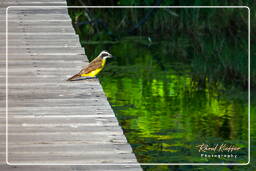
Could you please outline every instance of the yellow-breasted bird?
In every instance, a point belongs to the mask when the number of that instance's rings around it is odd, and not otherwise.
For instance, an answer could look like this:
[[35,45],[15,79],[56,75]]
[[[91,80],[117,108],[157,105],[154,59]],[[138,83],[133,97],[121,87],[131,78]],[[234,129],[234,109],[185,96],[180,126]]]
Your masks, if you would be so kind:
[[72,81],[82,77],[92,78],[96,76],[104,67],[106,63],[106,59],[108,58],[112,58],[112,55],[106,51],[104,49],[93,61],[89,63],[89,65],[84,68],[77,74],[76,74],[68,79],[66,80],[68,81]]

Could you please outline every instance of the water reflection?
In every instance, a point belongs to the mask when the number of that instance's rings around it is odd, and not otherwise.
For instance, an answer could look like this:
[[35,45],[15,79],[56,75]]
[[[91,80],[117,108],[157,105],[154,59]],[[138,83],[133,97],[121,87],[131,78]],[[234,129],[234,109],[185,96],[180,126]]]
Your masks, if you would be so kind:
[[[163,163],[202,162],[247,162],[247,101],[239,98],[230,98],[227,94],[228,90],[225,85],[219,82],[212,83],[206,80],[198,80],[191,75],[189,68],[184,64],[180,64],[173,62],[171,58],[165,56],[155,50],[160,47],[156,45],[150,48],[144,45],[128,41],[124,41],[113,45],[87,45],[88,56],[92,56],[98,52],[97,50],[107,49],[118,58],[110,62],[100,77],[104,90],[110,102],[130,144],[131,144],[139,162],[146,163],[155,163],[159,162]],[[240,157],[237,159],[231,158],[227,159],[209,158],[202,158],[195,146],[203,143],[212,144],[218,144],[222,143],[233,144],[242,148],[239,152],[234,152]]]

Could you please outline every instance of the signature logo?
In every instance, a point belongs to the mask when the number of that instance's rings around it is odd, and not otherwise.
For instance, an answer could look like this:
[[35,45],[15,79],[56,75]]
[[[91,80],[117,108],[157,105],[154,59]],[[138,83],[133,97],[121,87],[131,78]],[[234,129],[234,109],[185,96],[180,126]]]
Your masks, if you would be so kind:
[[220,144],[218,144],[211,146],[207,144],[202,144],[195,146],[197,147],[199,152],[210,152],[208,151],[217,152],[231,152],[240,150],[241,148],[234,145]]
[[235,152],[240,150],[241,148],[237,146],[233,145],[223,144],[218,144],[212,145],[204,144],[205,143],[196,146],[196,147],[198,151],[199,152],[201,153],[201,157],[210,158],[237,158],[238,156]]

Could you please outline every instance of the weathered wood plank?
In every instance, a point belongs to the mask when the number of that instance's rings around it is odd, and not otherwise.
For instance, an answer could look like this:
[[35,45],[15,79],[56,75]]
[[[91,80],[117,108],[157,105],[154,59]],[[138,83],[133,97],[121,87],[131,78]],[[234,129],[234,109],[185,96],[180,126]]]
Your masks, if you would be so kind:
[[[43,54],[56,53],[75,54],[84,54],[84,49],[80,47],[67,47],[61,48],[63,47],[57,48],[59,47],[53,47],[45,49],[39,48],[35,47],[37,48],[27,47],[29,48],[8,48],[8,54],[13,55],[11,54],[16,54],[21,55],[21,53],[26,53],[24,54],[30,53]],[[0,49],[0,53],[1,53],[5,50],[1,48]]]
[[19,155],[15,155],[9,156],[9,163],[14,164],[25,163],[38,164],[36,163],[48,164],[50,160],[53,163],[58,163],[63,162],[68,165],[73,163],[72,160],[74,160],[80,163],[84,161],[87,161],[89,165],[92,164],[96,164],[100,163],[105,164],[110,164],[115,162],[117,164],[133,164],[137,162],[131,154],[126,154],[114,155],[114,156],[107,154],[106,155],[100,154],[86,155],[88,154],[82,155],[84,154],[79,155],[69,154],[63,155],[63,152],[59,159],[57,153],[56,155],[52,154],[52,155],[47,154],[43,156],[44,155],[37,154],[39,155],[32,155],[27,157],[23,155],[25,154]]
[[8,26],[10,27],[14,27],[14,28],[19,26],[28,27],[36,26],[37,27],[41,26],[44,27],[48,26],[52,27],[55,26],[59,26],[63,27],[64,25],[64,27],[71,26],[71,21],[61,21],[63,20],[55,21],[34,21],[36,20],[32,21],[22,21],[20,20],[15,22],[13,21],[8,21]]
[[[20,9],[16,10],[13,8],[7,12],[11,15],[14,14],[16,14],[14,15],[21,14],[19,15],[28,14],[32,15],[35,14],[67,14],[67,8],[63,8],[59,7],[60,8],[55,8],[54,10],[45,8],[44,9],[40,9],[36,8],[33,9],[29,7],[29,8],[24,9]],[[4,15],[5,13],[6,15],[6,11],[4,10],[0,10],[0,14]]]
[[115,145],[109,144],[79,144],[79,146],[76,144],[68,144],[61,143],[63,144],[24,144],[20,145],[12,144],[9,146],[10,150],[17,151],[21,153],[28,152],[47,151],[54,151],[58,152],[69,151],[77,152],[81,151],[94,152],[96,151],[94,150],[98,148],[99,151],[110,152],[116,151],[119,152],[132,152],[132,150],[130,147],[123,144],[113,144]]
[[[75,48],[79,47],[79,42],[73,43],[74,41],[70,40],[72,41],[66,40],[68,41],[50,41],[47,43],[46,41],[36,42],[30,41],[32,42],[26,42],[19,40],[17,40],[16,43],[13,41],[9,41],[8,44],[8,49],[19,48],[25,49],[28,48]],[[0,48],[4,50],[1,51],[5,51],[6,50],[6,46],[4,45],[7,43],[1,42],[0,44]],[[19,44],[19,47],[17,47],[17,44]],[[0,58],[0,62],[2,60],[4,60]]]
[[[33,60],[31,61],[35,60],[44,61],[61,60],[69,61],[71,60],[75,60],[88,61],[87,57],[83,54],[79,54],[81,55],[22,55],[24,56],[20,55],[8,55],[8,60],[12,61],[12,60],[16,61],[25,60]],[[0,58],[0,60],[5,61],[5,58]]]
[[37,171],[47,170],[54,171],[92,171],[124,171],[122,170],[129,171],[141,171],[141,170],[138,166],[130,165],[121,165],[123,166],[114,165],[108,166],[110,165],[99,166],[95,165],[79,166],[14,166],[0,165],[0,170],[7,171],[5,170],[12,171],[26,171],[30,170]]
[[[33,117],[35,118],[29,117],[21,118],[23,117],[16,118],[10,117],[8,121],[9,124],[18,124],[22,122],[22,124],[26,123],[27,124],[56,124],[60,122],[64,124],[73,123],[92,123],[96,124],[105,123],[117,123],[117,121],[115,118],[111,117],[104,117],[106,118],[97,117],[96,115],[93,117],[65,117],[67,118],[61,117],[44,117],[42,114],[42,117]],[[1,124],[6,121],[0,121]],[[87,115],[86,111],[83,115]]]
[[[115,133],[116,132],[121,134],[123,132],[121,128],[116,126],[107,126],[101,127],[97,126],[83,127],[82,126],[78,127],[68,127],[66,126],[50,128],[44,127],[37,127],[37,129],[34,128],[36,127],[24,127],[21,129],[20,130],[20,125],[9,125],[8,127],[8,131],[10,131],[10,133],[15,132],[16,134],[19,133],[23,134],[28,133],[47,133],[45,132],[51,133],[60,132],[58,133],[69,132],[84,132],[84,134],[91,133],[97,133],[101,134],[103,132]],[[22,145],[17,145],[14,141],[12,144],[12,148],[14,146],[20,146]],[[25,149],[26,144],[24,144],[24,142],[20,142],[23,143],[24,147]],[[55,144],[60,146],[65,144]],[[4,126],[0,126],[1,130],[3,127]],[[125,146],[128,148],[130,148],[130,146]],[[111,146],[111,142],[109,145]],[[98,145],[92,144],[96,146]],[[3,148],[5,147],[0,146]],[[78,146],[77,146],[78,148],[80,147]],[[101,117],[104,118],[106,117]],[[31,147],[33,146],[32,144]],[[114,115],[113,117],[115,117]]]
[[[89,114],[95,112],[93,113],[103,115],[108,115],[112,112],[110,107],[104,106],[87,106],[86,109],[78,106],[66,107],[62,106],[64,107],[53,107],[49,108],[45,107],[13,107],[8,109],[8,113],[19,114],[23,115],[30,114],[37,114],[38,112],[38,115],[53,114],[70,114],[68,115],[75,114],[81,114],[86,112]],[[0,112],[5,112],[5,109],[1,108],[3,109],[0,109]]]
[[[48,14],[39,14],[29,15],[25,14],[21,15],[17,14],[18,15],[12,14],[8,15],[7,17],[8,21],[38,21],[44,20],[42,21],[71,21],[70,17],[66,16],[68,15],[58,14],[52,14],[50,18]],[[0,16],[0,20],[6,21],[6,17],[4,16]]]
[[[56,27],[49,28],[51,27],[45,28],[35,28],[37,27],[33,28],[34,27],[28,28],[24,28],[20,27],[22,28],[8,29],[8,34],[12,34],[17,33],[15,34],[22,33],[36,33],[40,34],[47,33],[70,33],[74,34],[73,28],[58,27],[54,28]],[[5,29],[1,29],[0,32],[1,32],[5,33]]]
[[[18,30],[19,31],[21,29],[28,29],[26,30],[32,29],[36,30],[37,29],[50,29],[48,28],[53,29],[53,28],[58,29],[64,29],[62,28],[68,29],[66,28],[71,29],[72,29],[73,33],[74,31],[74,30],[73,26],[68,23],[67,24],[60,27],[57,25],[43,25],[38,23],[38,25],[37,25],[34,23],[29,24],[31,25],[27,24],[21,24],[17,23],[13,24],[8,23],[9,29],[8,27],[9,32]],[[0,31],[2,32],[4,31],[5,33],[5,28],[1,27],[3,28],[0,28]]]
[[[79,37],[78,36],[74,34],[70,35],[60,34],[62,35],[58,34],[60,35],[57,34],[53,35],[39,35],[41,34],[35,35],[27,35],[23,34],[25,35],[10,35],[8,36],[8,40],[12,40],[10,39],[17,40],[22,39],[24,41],[30,41],[35,40],[39,41],[44,40],[50,40],[48,41],[54,40],[58,41],[59,40],[74,40],[79,41]],[[0,39],[6,40],[5,39],[6,35],[0,35]]]
[[7,171],[5,170],[12,171],[18,171],[16,170],[22,171],[26,171],[30,170],[37,171],[47,170],[54,171],[86,171],[124,171],[122,170],[129,171],[141,171],[141,169],[137,166],[130,165],[116,166],[115,165],[111,166],[106,165],[104,166],[91,165],[83,166],[14,166],[0,165],[0,170]]
[[[63,6],[67,4],[64,2],[38,2],[22,1],[8,1],[10,0],[6,1],[7,0],[3,1],[5,2],[1,1],[0,6],[3,7],[8,8],[6,7],[13,6],[53,6],[51,7],[59,6]],[[24,9],[24,7],[19,7],[18,9]],[[17,7],[15,8],[17,9]]]
[[67,1],[63,0],[22,0],[24,1],[16,0],[2,0],[2,3],[8,2],[12,2],[13,3],[18,4],[18,2],[22,2],[20,3],[25,2],[31,2],[29,3],[38,2],[61,2],[65,3]]

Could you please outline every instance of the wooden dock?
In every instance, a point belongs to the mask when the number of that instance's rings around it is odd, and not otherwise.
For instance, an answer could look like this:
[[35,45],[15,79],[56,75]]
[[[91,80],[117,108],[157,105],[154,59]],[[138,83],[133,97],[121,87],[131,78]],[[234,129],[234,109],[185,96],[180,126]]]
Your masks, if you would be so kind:
[[[113,171],[138,171],[142,170],[109,104],[98,79],[70,82],[65,80],[80,70],[82,66],[88,64],[88,60],[76,34],[72,26],[70,18],[65,7],[55,8],[59,6],[66,6],[66,0],[1,0],[0,5],[0,80],[1,84],[0,95],[0,170],[17,170],[22,171],[37,170],[66,171],[70,170]],[[5,100],[6,92],[5,88],[6,74],[6,43],[5,14],[7,6],[56,6],[53,8],[37,7],[17,8],[9,7],[8,12],[8,161],[6,165],[6,131],[5,126],[6,116]]]

